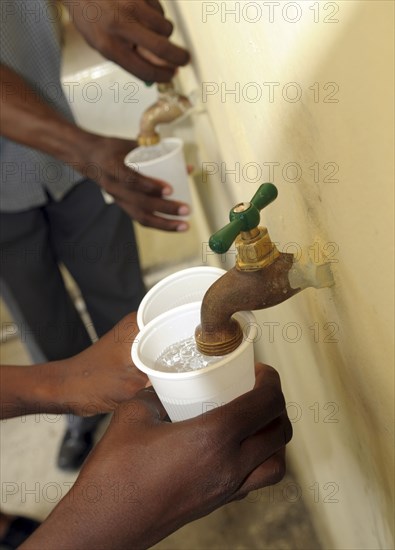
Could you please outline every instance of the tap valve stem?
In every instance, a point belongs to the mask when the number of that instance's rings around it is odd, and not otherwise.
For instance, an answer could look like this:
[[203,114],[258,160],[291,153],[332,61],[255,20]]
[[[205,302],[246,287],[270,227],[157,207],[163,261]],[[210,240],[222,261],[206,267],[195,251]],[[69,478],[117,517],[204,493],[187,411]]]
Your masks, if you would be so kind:
[[234,240],[236,240],[237,257],[236,262],[236,268],[243,271],[256,271],[270,264],[279,256],[279,252],[275,246],[271,241],[266,228],[259,227],[260,217],[260,211],[269,204],[275,200],[278,194],[277,189],[272,183],[266,183],[261,185],[253,197],[250,202],[242,202],[234,206],[231,210],[229,215],[230,223],[211,236],[209,242],[209,246],[214,252],[222,254],[228,251]]

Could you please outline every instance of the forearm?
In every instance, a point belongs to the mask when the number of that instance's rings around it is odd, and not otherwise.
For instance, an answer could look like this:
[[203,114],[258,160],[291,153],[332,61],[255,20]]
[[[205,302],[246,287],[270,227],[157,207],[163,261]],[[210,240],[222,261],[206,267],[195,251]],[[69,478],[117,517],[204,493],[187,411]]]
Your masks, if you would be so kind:
[[[183,506],[179,506],[178,497],[182,500],[180,493],[162,490],[160,483],[163,477],[168,477],[168,472],[162,471],[158,467],[152,468],[149,451],[143,462],[139,460],[134,464],[135,456],[131,448],[129,452],[129,460],[125,462],[125,456],[116,450],[120,445],[119,440],[114,440],[109,448],[102,449],[101,441],[93,450],[68,494],[60,501],[40,528],[21,546],[21,550],[54,550],[71,550],[113,550],[139,550],[149,548],[188,522],[196,518],[193,513],[184,514]],[[141,441],[133,436],[132,432],[128,438],[137,449],[141,446]],[[144,475],[144,461],[149,472],[147,480]],[[114,472],[114,464],[118,465]],[[125,418],[119,421],[125,423]],[[73,529],[67,529],[71,524]]]
[[26,366],[0,366],[0,373],[1,382],[0,387],[0,400],[1,404],[0,415],[1,419],[36,413],[69,413],[72,405],[62,397],[62,389],[67,369],[66,361],[58,361],[50,364],[42,364]]
[[81,161],[81,151],[77,144],[82,143],[88,143],[94,140],[95,136],[83,130],[69,121],[44,101],[20,76],[7,66],[0,64],[1,96],[0,123],[1,135],[16,142],[39,150],[67,163],[76,165],[77,169]]
[[[76,482],[69,492],[56,507],[42,525],[20,548],[24,550],[51,550],[55,548],[59,550],[98,550],[109,550],[113,549],[122,550],[135,550],[148,548],[175,530],[178,526],[164,530],[158,529],[155,523],[156,518],[152,518],[148,503],[144,501],[157,498],[155,494],[150,497],[141,495],[136,499],[135,493],[138,492],[138,484],[119,480],[113,481],[108,475],[103,478],[94,478],[89,481],[80,480],[80,475]],[[120,506],[119,515],[115,511]],[[127,510],[125,510],[125,498],[127,503]],[[73,526],[71,530],[66,527]],[[122,505],[118,502],[122,499]],[[136,472],[136,481],[138,476]]]

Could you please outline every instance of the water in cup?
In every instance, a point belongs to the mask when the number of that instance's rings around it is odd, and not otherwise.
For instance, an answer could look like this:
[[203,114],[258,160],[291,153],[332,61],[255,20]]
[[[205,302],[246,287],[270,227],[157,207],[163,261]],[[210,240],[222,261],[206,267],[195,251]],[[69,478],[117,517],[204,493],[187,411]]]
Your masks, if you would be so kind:
[[156,361],[155,366],[156,370],[167,372],[185,372],[197,370],[204,368],[222,359],[222,357],[216,356],[207,356],[200,353],[197,349],[194,336],[193,336],[171,345],[165,349]]

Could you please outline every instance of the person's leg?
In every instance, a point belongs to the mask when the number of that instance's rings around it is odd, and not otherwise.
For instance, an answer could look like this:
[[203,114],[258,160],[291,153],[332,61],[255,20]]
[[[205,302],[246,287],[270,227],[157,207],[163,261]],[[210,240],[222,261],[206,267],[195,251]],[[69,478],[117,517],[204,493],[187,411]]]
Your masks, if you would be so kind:
[[31,354],[34,362],[48,361],[61,359],[74,355],[89,346],[91,341],[78,313],[75,308],[70,297],[65,288],[56,258],[49,244],[49,231],[43,210],[38,208],[30,211],[18,213],[1,213],[0,220],[1,262],[1,293],[19,330],[20,336]]
[[[20,336],[30,353],[34,362],[57,360],[72,356],[91,345],[91,339],[66,289],[59,269],[57,256],[51,247],[48,220],[44,208],[38,208],[20,213],[2,213],[0,217],[1,257],[1,294],[19,330]],[[82,464],[93,445],[92,431],[101,417],[82,418],[68,415],[68,429],[62,443],[57,464],[63,469],[76,469]]]
[[1,550],[12,550],[16,549],[40,526],[40,522],[30,518],[22,516],[18,516],[7,514],[0,512],[0,546]]
[[79,287],[95,329],[99,337],[110,329],[125,315],[137,309],[145,293],[145,289],[141,273],[137,247],[131,219],[115,204],[106,204],[98,186],[90,180],[84,180],[59,203],[51,203],[47,208],[51,229],[52,244],[60,259],[70,272]]

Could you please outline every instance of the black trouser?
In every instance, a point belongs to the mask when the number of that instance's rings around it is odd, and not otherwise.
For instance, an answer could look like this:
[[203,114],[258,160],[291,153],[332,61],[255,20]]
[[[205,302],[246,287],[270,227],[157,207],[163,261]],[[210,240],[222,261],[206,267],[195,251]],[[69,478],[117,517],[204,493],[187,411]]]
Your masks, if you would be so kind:
[[[63,263],[75,280],[81,292],[98,337],[109,330],[125,315],[137,309],[145,291],[140,269],[138,253],[132,223],[126,214],[115,204],[107,205],[97,185],[88,179],[78,184],[60,203],[50,200],[45,206],[18,213],[0,213],[1,262],[1,293],[19,330],[21,339],[26,345],[34,362],[57,360],[72,356],[91,345],[91,339],[65,287],[58,265]],[[73,426],[78,423],[74,417]],[[89,419],[83,424],[89,426]]]

